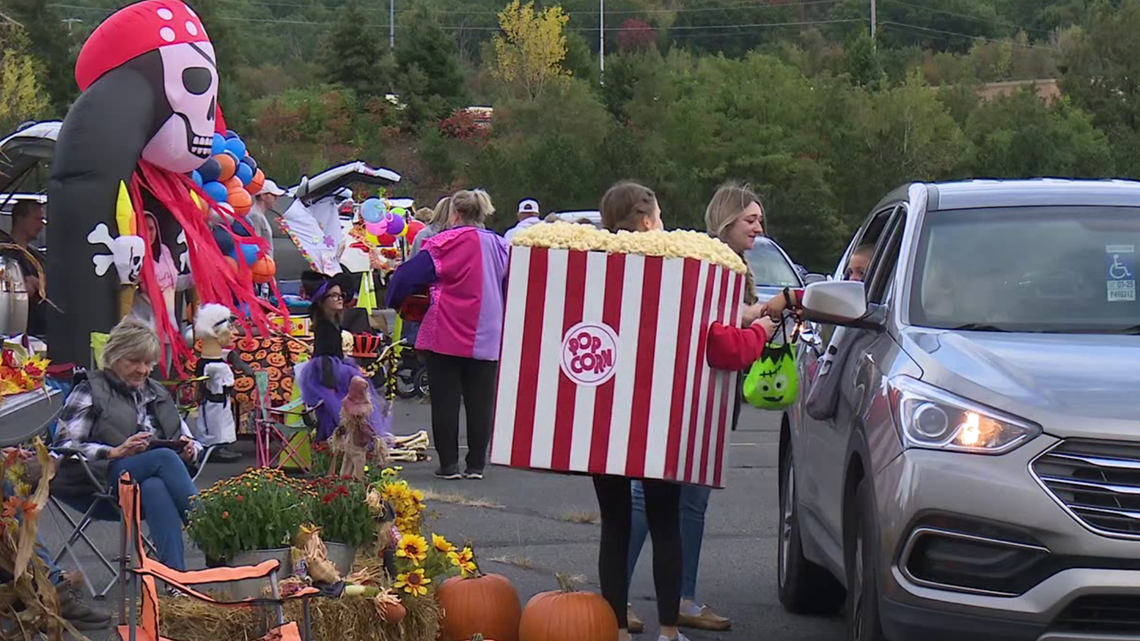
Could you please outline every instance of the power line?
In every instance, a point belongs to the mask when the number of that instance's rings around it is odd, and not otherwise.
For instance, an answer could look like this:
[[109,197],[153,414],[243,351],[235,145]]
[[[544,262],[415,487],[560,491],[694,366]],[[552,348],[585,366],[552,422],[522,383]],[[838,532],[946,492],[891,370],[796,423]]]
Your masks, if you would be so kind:
[[918,10],[927,11],[954,17],[997,25],[1016,28],[1021,30],[1030,31],[1051,35],[1051,31],[1043,29],[1022,26],[1014,23],[977,16],[973,16],[931,7],[922,6],[908,3],[900,0],[887,0],[887,4],[894,4]]
[[883,21],[878,24],[885,26],[894,26],[902,28],[963,38],[988,42],[1007,42],[1011,45],[1028,49],[1040,49],[1050,51],[1056,51],[1055,47],[1040,45],[1020,43],[1010,39],[998,39],[949,31],[890,21]]

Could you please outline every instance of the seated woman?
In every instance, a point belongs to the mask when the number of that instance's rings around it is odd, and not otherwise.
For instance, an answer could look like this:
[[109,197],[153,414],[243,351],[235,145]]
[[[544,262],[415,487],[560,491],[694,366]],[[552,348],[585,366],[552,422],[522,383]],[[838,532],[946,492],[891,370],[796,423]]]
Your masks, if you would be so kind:
[[[153,330],[142,320],[127,316],[111,332],[103,354],[104,369],[91,372],[72,390],[61,411],[55,438],[55,446],[81,451],[95,476],[109,487],[116,489],[119,476],[126,471],[140,487],[143,513],[162,563],[176,570],[186,570],[182,529],[193,498],[197,493],[187,466],[196,461],[203,448],[192,436],[169,393],[149,376],[159,357],[159,339]],[[90,496],[94,489],[78,461],[68,459],[63,463],[52,486],[52,492],[66,496]],[[156,441],[177,442],[176,448],[157,446]]]

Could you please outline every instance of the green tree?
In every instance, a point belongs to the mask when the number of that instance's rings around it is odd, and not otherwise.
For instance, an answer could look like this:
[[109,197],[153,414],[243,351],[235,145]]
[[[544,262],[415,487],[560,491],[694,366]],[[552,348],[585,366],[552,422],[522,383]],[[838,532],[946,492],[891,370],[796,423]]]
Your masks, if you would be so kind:
[[848,37],[844,49],[843,69],[854,84],[877,88],[886,83],[886,76],[874,40],[866,33],[860,31]]
[[42,70],[42,85],[49,95],[52,108],[56,116],[62,117],[78,93],[74,78],[74,60],[71,49],[73,43],[68,29],[64,28],[60,14],[48,0],[6,0],[5,9],[11,12],[11,17],[22,24],[28,40],[28,54],[32,56]]
[[[404,14],[401,19],[400,33],[396,43],[395,62],[399,76],[397,83],[401,100],[409,105],[409,123],[415,124],[440,118],[463,104],[466,97],[463,78],[457,56],[456,43],[450,35],[444,32],[437,20],[423,8],[416,8]],[[413,110],[412,102],[418,103]]]
[[1062,87],[1075,105],[1091,113],[1095,123],[1114,143],[1117,170],[1130,177],[1140,177],[1140,40],[1135,36],[1140,30],[1140,0],[1123,0],[1117,9],[1107,2],[1099,2],[1093,10],[1087,27],[1073,29],[1062,38]]
[[40,82],[36,61],[28,52],[29,43],[27,36],[22,27],[12,24],[2,24],[0,28],[0,131],[0,135],[5,135],[21,123],[44,115],[50,108],[48,97]]
[[385,54],[378,31],[366,21],[365,16],[356,3],[352,1],[341,13],[341,20],[332,26],[326,34],[325,48],[323,54],[323,66],[329,80],[352,90],[359,96],[365,98],[384,94],[387,88],[386,79],[382,77],[381,59]]
[[1106,136],[1094,127],[1090,115],[1062,101],[1052,107],[1045,105],[1029,88],[1011,96],[998,98],[981,106],[972,113],[965,131],[974,147],[970,165],[972,175],[980,177],[1003,178],[1054,176],[1071,177],[1102,177],[1110,173],[1112,166],[1112,152]]

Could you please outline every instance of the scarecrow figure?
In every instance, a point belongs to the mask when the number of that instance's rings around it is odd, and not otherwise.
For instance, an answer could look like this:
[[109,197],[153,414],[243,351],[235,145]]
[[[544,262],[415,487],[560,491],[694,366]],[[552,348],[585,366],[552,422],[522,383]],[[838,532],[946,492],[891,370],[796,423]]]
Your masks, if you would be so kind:
[[356,376],[351,379],[348,392],[341,406],[341,420],[330,441],[330,449],[332,453],[332,461],[329,472],[333,473],[338,455],[341,457],[340,476],[363,479],[365,475],[365,468],[370,447],[377,454],[378,465],[383,466],[388,463],[388,450],[383,440],[376,436],[369,422],[373,409],[370,384],[363,378]]

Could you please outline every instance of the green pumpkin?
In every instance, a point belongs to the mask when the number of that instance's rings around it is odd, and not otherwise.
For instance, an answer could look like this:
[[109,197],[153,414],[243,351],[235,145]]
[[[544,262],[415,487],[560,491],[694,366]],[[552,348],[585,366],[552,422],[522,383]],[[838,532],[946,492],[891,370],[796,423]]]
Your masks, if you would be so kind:
[[796,399],[798,391],[799,381],[793,347],[789,342],[777,347],[767,346],[761,358],[752,365],[744,381],[743,392],[745,399],[752,405],[761,409],[777,410],[790,406]]

